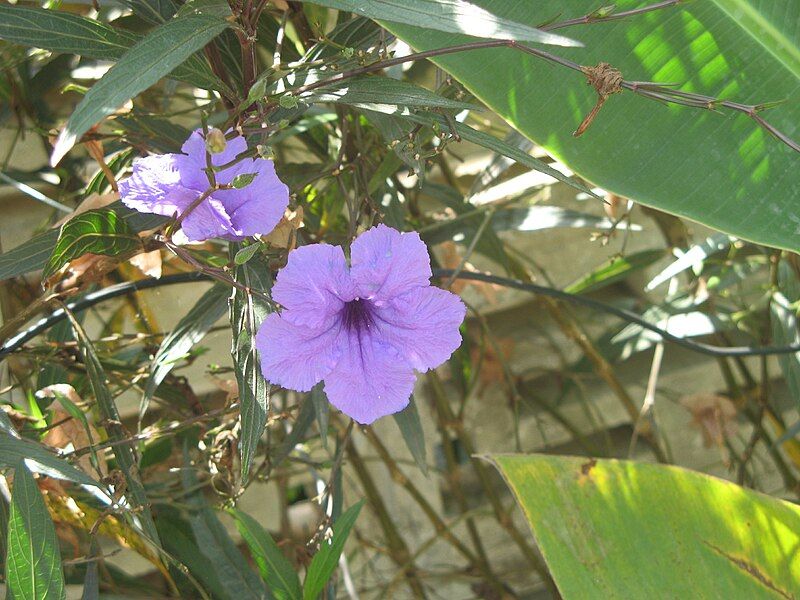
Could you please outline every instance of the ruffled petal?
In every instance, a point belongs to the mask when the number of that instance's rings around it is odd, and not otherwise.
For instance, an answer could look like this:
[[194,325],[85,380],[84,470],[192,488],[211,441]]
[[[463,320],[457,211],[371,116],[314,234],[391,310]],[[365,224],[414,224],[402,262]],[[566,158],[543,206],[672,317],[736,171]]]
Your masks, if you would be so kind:
[[189,241],[202,241],[216,237],[224,237],[228,239],[242,239],[237,237],[230,218],[221,202],[211,197],[206,199],[191,211],[181,223],[182,230]]
[[[180,160],[181,166],[180,171],[181,181],[186,187],[190,187],[201,192],[209,188],[209,181],[204,170],[207,166],[205,138],[201,129],[196,129],[184,143],[181,149],[185,156]],[[232,139],[228,140],[224,151],[211,156],[213,166],[219,166],[228,163],[247,150],[246,140],[241,136],[237,136]],[[236,166],[217,173],[215,177],[218,183],[228,183],[242,171],[239,163]]]
[[125,205],[140,212],[152,213],[168,216],[179,213],[188,206],[197,195],[194,191],[186,189],[181,183],[178,164],[181,155],[173,154],[165,154],[138,158],[133,161],[133,174],[119,183],[120,198]]
[[461,344],[460,326],[466,314],[466,307],[456,294],[431,286],[423,288],[417,288],[399,296],[379,307],[373,308],[373,319],[376,329],[376,336],[396,348],[410,363],[416,370],[423,371],[435,368],[444,363]]
[[341,328],[334,326],[321,332],[310,328],[292,324],[277,313],[271,313],[263,322],[256,335],[256,346],[260,355],[262,374],[268,381],[286,388],[302,392],[308,391],[334,368],[341,354],[341,344],[337,343]]
[[290,252],[287,265],[279,271],[272,292],[272,297],[286,309],[283,313],[284,318],[291,322],[312,328],[325,327],[338,317],[345,303],[354,297],[353,287],[341,247],[324,244],[317,244],[298,248]]
[[361,297],[374,299],[378,304],[413,288],[428,285],[431,275],[430,260],[426,246],[417,233],[402,233],[384,225],[380,225],[360,235],[351,245],[351,274],[358,287],[358,292]]
[[[261,159],[246,159],[235,166],[242,174],[255,172],[256,176],[251,183],[241,189],[221,190],[212,195],[222,201],[230,215],[234,227],[239,236],[265,235],[271,232],[282,218],[289,201],[289,188],[278,178],[272,161]],[[219,178],[220,183],[227,183]]]
[[414,385],[415,377],[412,366],[403,358],[396,349],[375,337],[363,332],[352,332],[344,332],[338,341],[342,347],[340,359],[332,371],[324,378],[327,397],[334,406],[358,422],[364,424],[369,424],[381,417],[398,412],[407,406]]

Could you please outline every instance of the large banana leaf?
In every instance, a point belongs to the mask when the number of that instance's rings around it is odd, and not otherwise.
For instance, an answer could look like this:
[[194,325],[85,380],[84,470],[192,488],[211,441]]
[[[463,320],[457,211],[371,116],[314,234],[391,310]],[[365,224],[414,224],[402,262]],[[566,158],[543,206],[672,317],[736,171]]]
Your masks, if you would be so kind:
[[500,455],[492,457],[521,505],[555,581],[565,600],[636,598],[661,599],[674,598],[748,600],[764,598],[785,599],[800,598],[800,507],[712,477],[675,467],[626,461],[535,455]]
[[[582,74],[507,48],[455,53],[433,59],[518,129],[595,184],[637,201],[753,241],[795,250],[800,249],[800,156],[743,114],[664,105],[626,92],[610,97],[587,132],[577,139],[571,135],[598,98]],[[800,8],[799,0],[701,0],[609,22],[575,26],[557,30],[586,44],[584,48],[549,48],[545,49],[586,66],[605,61],[618,68],[627,80],[678,83],[678,89],[751,104],[786,100],[760,115],[795,141],[800,137]],[[606,3],[590,0],[474,0],[495,14],[529,25],[586,15]],[[389,28],[419,51],[472,41],[466,37],[389,23]],[[653,4],[652,0],[618,0],[617,12]]]

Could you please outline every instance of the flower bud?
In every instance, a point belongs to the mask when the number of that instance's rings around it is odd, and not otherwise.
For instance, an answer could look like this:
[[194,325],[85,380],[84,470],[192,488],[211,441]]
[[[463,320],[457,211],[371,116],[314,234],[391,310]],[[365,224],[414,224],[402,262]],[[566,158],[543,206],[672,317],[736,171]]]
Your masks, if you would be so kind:
[[211,128],[208,132],[205,142],[207,150],[212,154],[218,154],[224,151],[227,144],[224,133],[219,128]]

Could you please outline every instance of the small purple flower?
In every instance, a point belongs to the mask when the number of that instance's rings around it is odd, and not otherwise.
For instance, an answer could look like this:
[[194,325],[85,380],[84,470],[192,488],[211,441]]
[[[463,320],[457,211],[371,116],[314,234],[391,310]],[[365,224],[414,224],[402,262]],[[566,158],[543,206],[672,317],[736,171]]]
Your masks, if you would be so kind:
[[[183,232],[189,241],[200,241],[216,237],[239,241],[249,236],[270,233],[281,219],[288,204],[289,190],[276,175],[272,160],[246,158],[214,174],[218,184],[229,184],[238,176],[254,175],[252,181],[240,189],[217,190],[190,212],[181,223]],[[191,206],[194,201],[210,187],[206,171],[206,143],[201,130],[195,130],[181,147],[183,154],[154,155],[137,159],[133,162],[133,174],[119,184],[121,200],[127,206],[137,211],[167,216],[180,215]],[[227,141],[222,151],[211,155],[213,166],[226,165],[248,149],[244,137],[238,136]]]
[[360,423],[368,424],[383,416],[400,411],[408,404],[415,380],[414,370],[425,371],[443,364],[461,343],[459,328],[467,310],[457,295],[430,285],[431,270],[427,249],[417,233],[401,233],[382,224],[359,236],[352,244],[350,269],[341,247],[322,244],[300,247],[290,253],[287,266],[280,271],[272,291],[273,298],[285,308],[281,314],[270,313],[257,333],[256,344],[261,356],[262,373],[269,381],[297,391],[307,391],[324,379],[326,394],[333,405]]

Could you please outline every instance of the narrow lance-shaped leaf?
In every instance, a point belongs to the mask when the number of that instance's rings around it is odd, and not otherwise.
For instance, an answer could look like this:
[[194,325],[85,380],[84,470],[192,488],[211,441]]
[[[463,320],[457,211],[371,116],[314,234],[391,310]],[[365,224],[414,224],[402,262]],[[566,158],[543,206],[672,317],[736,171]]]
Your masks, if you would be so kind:
[[115,459],[126,479],[126,495],[137,510],[137,514],[143,531],[153,544],[160,546],[160,540],[152,518],[148,499],[139,475],[133,443],[122,443],[128,436],[121,422],[121,418],[111,393],[106,384],[107,378],[93,345],[82,326],[69,311],[66,312],[83,355],[88,378],[110,439],[117,443],[113,446]]
[[191,490],[187,500],[194,510],[190,519],[191,527],[200,553],[208,559],[211,567],[225,591],[224,599],[255,600],[262,600],[268,596],[264,583],[252,569],[217,516],[216,512],[209,506],[205,498],[199,492],[198,480],[189,460],[188,444],[184,443],[184,467],[181,473],[182,483],[186,491]]
[[140,237],[112,210],[104,209],[89,211],[78,215],[66,222],[61,228],[57,242],[43,272],[43,278],[46,279],[73,260],[89,253],[110,256],[127,255],[142,247]]
[[467,0],[311,0],[311,3],[335,9],[353,12],[362,16],[452,33],[460,33],[482,38],[509,39],[565,46],[575,46],[580,44],[563,36],[542,31],[511,19],[501,17]]
[[148,381],[140,404],[139,419],[141,421],[152,397],[160,384],[173,368],[177,360],[182,358],[202,339],[219,319],[225,314],[230,290],[226,285],[216,284],[204,294],[183,318],[178,323],[170,334],[166,336],[160,345],[151,365]]
[[58,542],[54,526],[44,501],[35,480],[22,460],[15,466],[8,530],[8,547],[6,567],[6,573],[9,596],[17,600],[41,600],[45,598],[62,599],[66,598],[66,592]]
[[326,395],[324,391],[324,384],[320,382],[312,388],[310,395],[310,399],[313,405],[317,423],[323,447],[327,450],[327,440],[330,406]]
[[51,165],[56,165],[81,137],[87,131],[106,116],[111,114],[125,102],[134,97],[174,70],[179,65],[228,27],[228,23],[221,18],[202,15],[189,15],[161,25],[151,32],[120,59],[89,91],[76,108],[56,142],[51,160]]
[[303,101],[313,102],[341,103],[381,112],[387,111],[393,113],[410,114],[405,107],[462,110],[481,110],[478,106],[444,97],[418,85],[388,77],[371,76],[352,79],[314,90],[298,97]]
[[407,407],[400,412],[393,415],[396,423],[400,430],[404,440],[417,465],[423,473],[427,475],[428,471],[424,433],[421,423],[417,406],[413,394]]
[[37,473],[83,485],[97,487],[101,485],[85,473],[46,449],[41,445],[31,440],[15,437],[4,432],[0,436],[0,467],[14,467],[20,460],[24,460],[28,469]]
[[333,574],[343,551],[345,543],[365,501],[361,500],[342,514],[333,525],[332,537],[330,541],[323,541],[318,551],[314,556],[308,568],[303,588],[303,600],[316,600]]
[[[271,309],[270,305],[260,296],[235,289],[230,304],[230,315],[233,337],[232,352],[239,391],[241,428],[240,448],[242,477],[246,478],[259,441],[266,425],[269,407],[270,387],[261,374],[259,361],[254,339],[259,326]],[[271,272],[267,260],[259,256],[255,256],[247,262],[236,267],[235,279],[250,289],[265,293],[272,288]],[[238,252],[238,245],[232,244],[230,251],[233,260]]]
[[266,582],[273,596],[278,600],[301,600],[303,596],[300,582],[297,574],[288,560],[268,532],[252,517],[247,514],[235,509],[229,509],[230,514],[235,518],[237,528],[248,547],[258,567],[262,577]]
[[[19,45],[40,48],[54,52],[72,54],[100,60],[117,61],[143,37],[125,30],[111,27],[98,21],[63,11],[7,4],[0,4],[0,39]],[[170,77],[207,89],[220,89],[224,85],[211,71],[204,59],[194,54],[183,64],[176,67]]]

